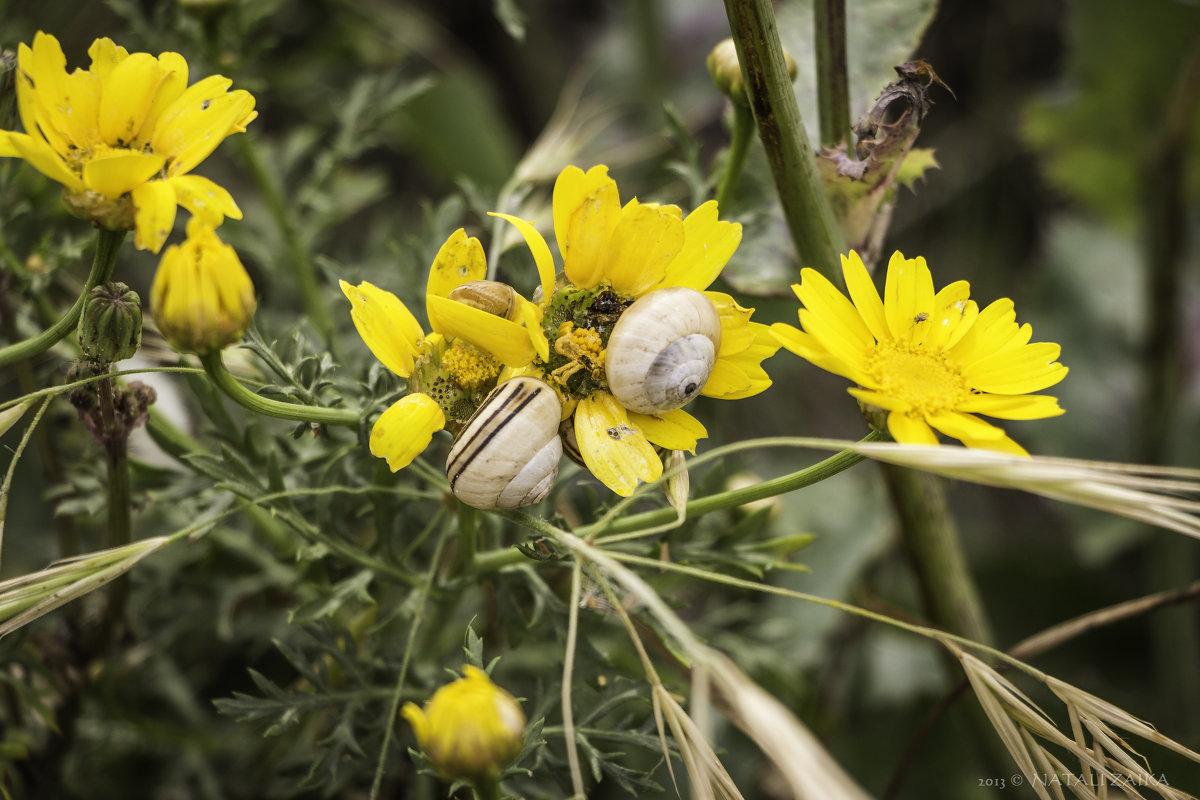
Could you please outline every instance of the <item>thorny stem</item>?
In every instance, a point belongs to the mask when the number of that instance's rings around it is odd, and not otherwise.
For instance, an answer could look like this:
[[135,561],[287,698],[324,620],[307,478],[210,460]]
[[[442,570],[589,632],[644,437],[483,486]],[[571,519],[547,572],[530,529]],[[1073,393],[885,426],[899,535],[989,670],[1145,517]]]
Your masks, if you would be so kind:
[[303,404],[282,402],[263,397],[247,389],[230,374],[223,363],[220,351],[200,356],[201,362],[214,385],[234,401],[255,413],[292,421],[336,425],[357,428],[361,420],[360,412],[349,409],[312,406]]
[[758,127],[784,213],[801,265],[815,268],[835,280],[840,254],[845,251],[843,236],[817,171],[813,152],[807,137],[780,43],[771,0],[724,0],[744,79],[748,98]]
[[731,130],[731,137],[723,173],[716,194],[717,205],[719,209],[726,209],[735,186],[743,168],[754,126],[753,114],[748,107],[735,102],[732,106],[733,116]]
[[108,280],[112,273],[120,247],[126,235],[125,231],[117,232],[101,229],[98,233],[93,264],[79,297],[69,311],[50,327],[34,337],[0,348],[0,368],[45,351],[74,331],[92,288]]
[[849,86],[848,81],[845,0],[815,0],[813,5],[814,17],[814,33],[820,137],[822,146],[832,147],[843,141],[850,142]]
[[323,338],[332,351],[336,351],[336,339],[332,336],[333,324],[327,299],[319,287],[315,266],[309,249],[300,234],[299,226],[290,206],[285,199],[283,190],[264,162],[260,151],[252,137],[247,134],[236,137],[240,152],[283,238],[291,272],[295,277],[304,307],[313,326]]

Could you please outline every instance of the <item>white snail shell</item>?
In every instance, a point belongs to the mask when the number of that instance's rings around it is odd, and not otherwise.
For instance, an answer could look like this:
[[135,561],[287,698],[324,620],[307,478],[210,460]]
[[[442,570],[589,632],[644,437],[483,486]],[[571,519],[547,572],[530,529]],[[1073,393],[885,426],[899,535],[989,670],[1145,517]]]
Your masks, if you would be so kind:
[[496,387],[467,422],[449,452],[446,469],[452,491],[464,503],[480,509],[511,508],[534,504],[546,497],[557,475],[562,448],[558,432],[562,403],[553,389],[542,381],[528,377],[516,377]]
[[721,341],[720,316],[714,304],[700,292],[684,287],[671,287],[653,291],[636,300],[619,318],[608,341],[605,357],[605,366],[610,392],[626,409],[643,414],[658,414],[680,408],[698,394],[709,379]]
[[448,293],[448,298],[496,316],[515,321],[520,319],[520,309],[517,292],[509,285],[498,281],[484,280],[472,280],[459,285]]

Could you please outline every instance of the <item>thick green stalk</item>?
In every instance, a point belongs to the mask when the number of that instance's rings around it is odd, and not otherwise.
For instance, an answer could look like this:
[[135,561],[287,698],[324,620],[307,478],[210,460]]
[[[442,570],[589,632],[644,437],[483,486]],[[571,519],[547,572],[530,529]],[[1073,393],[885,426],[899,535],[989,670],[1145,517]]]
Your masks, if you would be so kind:
[[[1187,257],[1189,208],[1185,187],[1197,110],[1200,105],[1200,45],[1194,46],[1177,71],[1165,115],[1147,149],[1149,155],[1142,168],[1141,223],[1146,263],[1146,324],[1140,409],[1139,460],[1145,463],[1169,463],[1190,450],[1177,448],[1183,380],[1186,372],[1184,308],[1182,302]],[[1193,606],[1164,611],[1151,623],[1151,640],[1155,657],[1156,685],[1173,699],[1170,718],[1162,722],[1184,725],[1200,715],[1200,690],[1194,678],[1200,671],[1200,636],[1197,631],[1198,610]],[[1183,585],[1194,577],[1198,562],[1193,544],[1178,537],[1160,538],[1152,543],[1147,563],[1149,588]]]
[[214,385],[234,401],[255,413],[293,421],[346,426],[356,428],[361,420],[360,412],[350,409],[311,406],[303,404],[282,402],[263,397],[247,389],[230,374],[223,363],[220,352],[216,351],[200,357],[202,364]]
[[247,134],[236,137],[240,152],[250,171],[251,176],[260,192],[282,236],[287,252],[289,266],[293,272],[305,310],[313,326],[333,350],[335,342],[332,336],[333,325],[327,298],[322,294],[311,254],[301,237],[298,223],[284,196],[283,188],[268,169],[253,138]]
[[801,265],[814,268],[836,280],[840,254],[846,250],[843,237],[817,171],[813,151],[808,141],[779,38],[771,0],[724,0],[743,75],[748,98],[758,127],[784,213]]
[[849,143],[851,130],[850,122],[846,32],[845,0],[814,0],[814,40],[820,135],[822,146],[832,147],[843,141]]
[[733,115],[730,144],[727,153],[724,171],[715,198],[719,209],[726,209],[733,189],[742,171],[754,127],[754,119],[749,107],[735,102],[732,106]]
[[0,348],[0,366],[5,366],[19,360],[31,357],[45,351],[74,331],[91,289],[109,279],[115,265],[117,255],[126,233],[101,229],[98,234],[93,264],[80,295],[70,310],[49,328],[34,337]]
[[947,506],[942,486],[935,476],[894,465],[880,464],[899,520],[900,534],[917,576],[929,615],[936,625],[948,631],[987,645],[993,644],[993,635],[981,600],[966,563],[957,528]]

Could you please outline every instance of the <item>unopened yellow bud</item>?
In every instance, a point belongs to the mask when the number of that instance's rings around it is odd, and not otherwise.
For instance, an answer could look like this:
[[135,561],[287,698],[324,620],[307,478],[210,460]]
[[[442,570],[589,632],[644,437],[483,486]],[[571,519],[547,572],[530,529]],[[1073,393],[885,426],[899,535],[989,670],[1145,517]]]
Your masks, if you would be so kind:
[[[707,58],[707,67],[711,77],[718,89],[736,104],[743,106],[748,105],[743,76],[735,44],[732,38],[727,38],[716,45]],[[798,73],[798,67],[790,55],[785,50],[784,55],[790,78],[794,81]]]
[[419,745],[437,771],[447,779],[477,780],[497,773],[521,751],[524,739],[525,717],[517,701],[507,692],[496,686],[483,670],[467,665],[463,677],[438,689],[423,710],[412,703],[406,703],[401,712],[413,727]]
[[181,245],[173,245],[164,253],[151,288],[150,306],[157,325],[172,346],[182,352],[205,354],[216,351],[239,341],[251,323],[256,306],[253,284],[233,248],[220,240],[211,226],[194,217],[188,223],[186,241]]

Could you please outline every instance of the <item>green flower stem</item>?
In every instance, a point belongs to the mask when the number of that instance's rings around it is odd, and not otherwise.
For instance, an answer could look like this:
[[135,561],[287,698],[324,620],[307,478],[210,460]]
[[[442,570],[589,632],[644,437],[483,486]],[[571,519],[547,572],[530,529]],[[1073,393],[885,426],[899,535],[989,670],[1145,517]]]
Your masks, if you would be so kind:
[[201,362],[214,385],[234,401],[255,413],[292,421],[345,426],[357,429],[361,419],[360,412],[349,409],[312,406],[303,404],[282,402],[263,397],[247,389],[230,374],[223,363],[220,352],[216,351],[200,357]]
[[948,631],[987,645],[993,644],[993,635],[982,603],[966,562],[957,528],[947,506],[943,489],[936,476],[889,464],[880,464],[900,525],[900,534],[916,573],[930,618],[939,626]]
[[[747,487],[718,493],[689,502],[686,507],[686,517],[690,519],[705,514],[737,507],[754,501],[787,493],[822,481],[862,461],[865,457],[849,451],[843,451],[807,468]],[[652,511],[626,516],[602,527],[598,525],[586,526],[576,531],[576,535],[587,539],[601,532],[609,535],[640,530],[670,522],[678,516],[674,508],[663,508]],[[888,440],[886,435],[873,431],[860,441],[864,443]]]
[[283,238],[290,268],[295,276],[305,310],[313,326],[326,341],[331,350],[335,350],[335,340],[332,334],[333,324],[329,309],[328,300],[321,291],[311,253],[301,237],[299,225],[286,200],[282,188],[265,164],[253,137],[247,133],[235,138],[241,154]]
[[747,93],[779,195],[784,214],[801,264],[819,270],[836,281],[840,256],[845,250],[844,239],[818,174],[812,149],[809,144],[780,43],[771,0],[724,0],[745,83]]
[[489,775],[472,783],[472,787],[477,800],[500,800],[501,796],[499,779],[493,775]]
[[833,147],[843,141],[850,143],[850,122],[846,32],[845,0],[815,0],[813,5],[814,17],[814,33],[820,137],[822,146]]
[[742,171],[754,127],[754,118],[750,108],[735,102],[732,106],[733,114],[730,145],[726,157],[724,171],[717,190],[716,199],[719,210],[727,208],[733,190]]
[[[128,431],[123,420],[117,419],[114,403],[115,390],[111,376],[99,379],[97,387],[103,426],[103,443],[106,454],[107,486],[108,548],[119,548],[132,542],[131,523],[131,496],[128,460]],[[110,589],[103,622],[104,642],[114,642],[121,632],[129,590],[129,579],[123,575],[114,580]]]
[[69,311],[50,327],[34,337],[0,348],[0,366],[6,366],[19,360],[31,357],[45,351],[74,331],[91,289],[96,286],[109,280],[116,262],[116,258],[126,233],[101,229],[98,234],[93,264],[80,295]]
[[[686,505],[686,517],[691,519],[704,514],[736,507],[757,500],[782,494],[808,486],[830,477],[862,461],[865,457],[849,451],[842,451],[810,467],[748,487],[719,493],[691,501]],[[644,531],[674,520],[679,516],[674,508],[663,508],[608,521],[602,521],[578,529],[574,534],[585,540],[591,539],[601,533],[608,535],[594,540],[600,545],[635,537],[618,535],[627,533],[640,535]],[[527,557],[514,547],[476,554],[473,564],[475,573],[490,573],[515,564],[527,562]],[[519,524],[529,527],[532,518],[517,511],[497,511]],[[860,441],[866,443],[887,440],[887,435],[873,431]],[[715,451],[705,456],[718,455]]]

